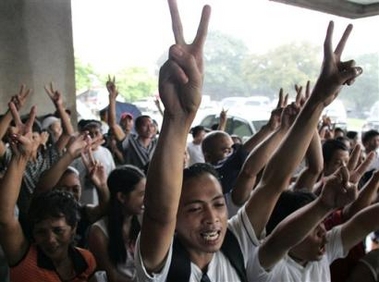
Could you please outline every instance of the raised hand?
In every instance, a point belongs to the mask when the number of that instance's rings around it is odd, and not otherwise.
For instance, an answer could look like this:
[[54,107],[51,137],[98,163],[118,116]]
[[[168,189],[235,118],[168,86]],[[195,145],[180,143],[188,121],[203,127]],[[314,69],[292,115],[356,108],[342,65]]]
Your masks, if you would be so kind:
[[313,97],[316,99],[323,102],[324,106],[329,105],[336,97],[344,84],[351,85],[354,81],[362,72],[362,68],[355,66],[355,61],[353,60],[342,62],[341,60],[341,56],[348,38],[351,32],[353,27],[351,24],[347,26],[344,33],[335,50],[332,49],[332,38],[334,27],[333,21],[330,21],[324,43],[324,57],[320,75],[315,86],[317,97]]
[[321,198],[324,204],[325,205],[330,208],[339,208],[344,206],[354,201],[357,197],[357,186],[349,181],[350,174],[346,166],[342,166],[332,175],[327,178],[321,194]]
[[288,101],[288,94],[284,95],[283,88],[280,88],[279,93],[279,97],[278,102],[275,109],[272,110],[271,113],[268,123],[268,124],[272,130],[276,129],[280,124],[281,116],[284,109],[287,105]]
[[366,158],[363,162],[359,164],[359,160],[361,156],[361,150],[362,150],[360,145],[356,145],[351,153],[349,157],[349,160],[347,164],[347,167],[349,171],[350,176],[349,181],[355,184],[358,184],[361,178],[367,170],[367,169],[373,161],[375,157],[375,153],[374,152],[370,152],[366,157]]
[[15,125],[12,129],[10,135],[10,144],[14,155],[28,159],[32,156],[35,148],[35,142],[33,139],[32,128],[36,115],[36,108],[32,107],[30,111],[28,120],[24,123],[22,122],[17,109],[16,105],[12,102],[9,103],[9,108],[11,112]]
[[160,70],[159,81],[159,90],[162,101],[165,107],[165,113],[172,115],[195,115],[201,101],[201,96],[203,81],[203,47],[205,42],[210,14],[210,6],[204,6],[201,19],[195,39],[192,44],[187,44],[184,39],[182,25],[177,6],[176,0],[168,0],[172,21],[172,26],[176,44],[171,47],[169,51],[169,60],[164,64]]
[[116,99],[118,95],[118,91],[116,85],[115,77],[114,75],[112,79],[110,75],[108,75],[108,79],[106,83],[106,87],[108,91],[109,95],[109,98],[113,100],[117,100]]
[[53,82],[52,82],[47,86],[46,84],[44,87],[45,91],[48,95],[52,101],[53,103],[56,107],[64,105],[63,104],[63,100],[62,95],[59,91],[54,88]]
[[80,156],[82,151],[87,147],[89,147],[91,143],[91,139],[87,132],[84,132],[75,136],[72,136],[67,146],[67,150],[68,152],[74,159]]
[[81,156],[83,163],[86,167],[87,173],[93,184],[97,187],[101,187],[106,184],[107,178],[107,176],[105,168],[99,161],[94,158],[91,148],[87,146],[85,150],[81,152]]
[[25,85],[23,84],[22,84],[19,91],[16,95],[12,96],[11,101],[16,107],[17,110],[19,111],[24,105],[27,99],[27,98],[32,91],[31,89],[27,89]]

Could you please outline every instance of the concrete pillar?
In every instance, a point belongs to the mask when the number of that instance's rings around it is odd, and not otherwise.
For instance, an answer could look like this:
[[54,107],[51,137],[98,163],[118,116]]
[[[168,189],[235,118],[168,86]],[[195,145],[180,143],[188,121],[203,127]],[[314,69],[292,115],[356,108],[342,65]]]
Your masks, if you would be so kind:
[[7,103],[12,95],[16,94],[22,82],[34,91],[21,113],[27,113],[32,105],[37,105],[37,114],[41,115],[55,111],[54,106],[42,87],[54,80],[55,87],[62,91],[66,107],[73,112],[73,120],[76,120],[75,75],[73,43],[71,13],[71,1],[63,0],[0,0],[0,114],[4,113],[7,109]]

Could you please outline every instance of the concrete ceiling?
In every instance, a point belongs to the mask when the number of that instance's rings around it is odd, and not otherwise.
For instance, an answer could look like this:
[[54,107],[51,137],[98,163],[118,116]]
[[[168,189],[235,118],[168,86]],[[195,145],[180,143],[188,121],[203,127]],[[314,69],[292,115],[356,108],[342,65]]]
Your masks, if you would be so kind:
[[354,19],[366,17],[379,15],[379,0],[269,0],[273,1],[296,6],[326,13],[332,14],[343,17]]

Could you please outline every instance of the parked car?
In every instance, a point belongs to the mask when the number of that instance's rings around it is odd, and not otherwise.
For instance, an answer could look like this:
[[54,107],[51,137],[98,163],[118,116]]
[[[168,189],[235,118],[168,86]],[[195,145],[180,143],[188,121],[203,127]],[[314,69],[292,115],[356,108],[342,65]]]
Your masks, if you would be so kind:
[[375,130],[379,131],[379,100],[373,104],[373,105],[370,110],[369,115],[364,124],[362,128],[362,132],[365,132],[369,130]]
[[[270,115],[269,113],[259,111],[257,112],[251,112],[250,114],[242,113],[238,113],[234,111],[227,111],[227,121],[225,131],[231,135],[237,135],[244,139],[254,134],[258,131],[268,122]],[[199,124],[207,128],[212,128],[212,126],[219,123],[220,112],[215,113],[210,113],[204,116]]]

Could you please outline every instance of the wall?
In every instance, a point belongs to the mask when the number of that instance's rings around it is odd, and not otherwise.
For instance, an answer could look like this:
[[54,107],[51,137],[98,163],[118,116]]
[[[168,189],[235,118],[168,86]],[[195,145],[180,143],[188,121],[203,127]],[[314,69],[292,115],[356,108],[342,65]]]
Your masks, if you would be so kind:
[[54,106],[42,87],[53,81],[55,86],[63,93],[66,107],[73,112],[73,120],[76,120],[75,103],[75,74],[71,14],[71,1],[63,0],[0,0],[0,107],[0,114],[4,113],[7,109],[7,104],[11,96],[17,93],[22,82],[34,91],[20,114],[28,113],[31,105],[37,105],[37,114],[42,115],[54,111]]

